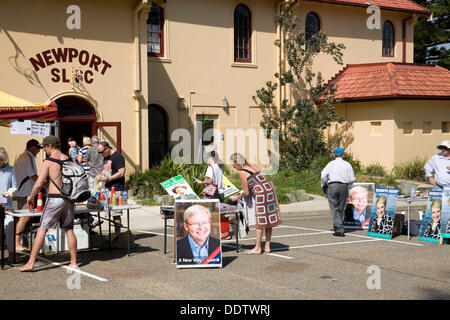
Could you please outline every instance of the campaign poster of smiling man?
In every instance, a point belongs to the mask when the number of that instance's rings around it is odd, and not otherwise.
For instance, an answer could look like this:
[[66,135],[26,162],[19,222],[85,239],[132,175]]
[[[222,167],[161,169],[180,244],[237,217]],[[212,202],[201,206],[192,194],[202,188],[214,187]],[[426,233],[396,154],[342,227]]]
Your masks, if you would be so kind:
[[220,232],[220,214],[219,210],[220,206],[218,199],[209,199],[207,200],[177,200],[175,204],[176,249],[176,263],[178,268],[222,267],[222,262]]

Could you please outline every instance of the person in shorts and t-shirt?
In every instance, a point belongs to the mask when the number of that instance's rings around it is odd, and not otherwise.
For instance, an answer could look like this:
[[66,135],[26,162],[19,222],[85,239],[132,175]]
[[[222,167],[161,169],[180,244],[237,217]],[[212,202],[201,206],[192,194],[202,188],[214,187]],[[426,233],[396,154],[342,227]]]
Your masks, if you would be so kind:
[[[56,224],[59,222],[61,228],[64,229],[70,253],[70,263],[69,267],[78,268],[77,261],[77,240],[73,230],[74,222],[74,204],[69,199],[63,198],[59,190],[62,185],[62,169],[60,164],[49,160],[43,162],[40,173],[31,193],[27,199],[28,204],[34,205],[35,197],[47,178],[50,177],[49,191],[41,219],[40,226],[37,232],[29,260],[26,265],[21,268],[20,271],[32,271],[39,252],[43,246],[47,230],[55,228]],[[69,158],[60,151],[60,144],[58,140],[55,136],[46,136],[42,143],[46,155],[54,159],[64,161]]]
[[[104,157],[104,169],[96,178],[97,181],[105,181],[105,188],[111,190],[113,186],[115,188],[115,192],[120,191],[122,192],[125,191],[125,160],[123,156],[117,151],[112,149],[112,148],[107,141],[101,141],[97,147],[98,153]],[[116,235],[120,234],[121,226],[121,220],[122,210],[111,211],[115,224],[115,231]]]

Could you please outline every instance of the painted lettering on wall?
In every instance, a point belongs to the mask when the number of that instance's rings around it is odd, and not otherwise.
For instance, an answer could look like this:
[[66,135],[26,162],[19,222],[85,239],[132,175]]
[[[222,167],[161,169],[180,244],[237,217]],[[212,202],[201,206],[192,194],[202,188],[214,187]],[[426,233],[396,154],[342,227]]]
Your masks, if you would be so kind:
[[[72,48],[56,48],[43,51],[34,57],[29,58],[29,60],[36,72],[47,67],[60,63],[75,63],[77,66],[80,65],[90,69],[80,71],[82,78],[87,84],[91,84],[93,81],[94,71],[103,75],[112,67],[112,65],[97,55],[84,50],[79,51],[78,49]],[[53,67],[50,72],[51,74],[51,80],[54,82],[64,82],[71,83],[72,73],[71,69]]]

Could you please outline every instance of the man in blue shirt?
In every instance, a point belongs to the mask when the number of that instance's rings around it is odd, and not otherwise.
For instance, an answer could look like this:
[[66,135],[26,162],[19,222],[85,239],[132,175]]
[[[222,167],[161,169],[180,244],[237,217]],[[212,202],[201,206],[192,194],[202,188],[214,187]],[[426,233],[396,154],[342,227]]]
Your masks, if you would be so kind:
[[[433,186],[439,187],[441,189],[446,186],[450,186],[450,140],[446,140],[441,142],[442,143],[436,147],[442,151],[440,153],[436,154],[426,163],[424,167],[425,171],[425,176]],[[432,176],[434,172],[434,177]]]
[[[220,240],[209,236],[211,229],[211,215],[209,209],[201,205],[193,205],[185,210],[183,227],[188,234],[187,236],[177,241],[177,264],[200,264],[208,258],[212,260],[207,262],[210,264],[217,264],[221,262],[220,253]],[[213,256],[210,255],[217,250],[215,249],[219,248],[219,252]]]

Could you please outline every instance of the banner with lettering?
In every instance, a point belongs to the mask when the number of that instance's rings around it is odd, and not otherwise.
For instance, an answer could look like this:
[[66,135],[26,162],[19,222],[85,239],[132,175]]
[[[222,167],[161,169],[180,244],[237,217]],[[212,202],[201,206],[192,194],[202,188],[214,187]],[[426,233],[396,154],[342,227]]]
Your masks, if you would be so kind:
[[222,267],[221,233],[220,212],[220,203],[218,199],[207,199],[203,200],[175,200],[175,207],[175,254],[177,268],[197,268]]
[[399,192],[399,189],[381,188],[377,188],[375,191],[375,195],[373,201],[368,232],[368,236],[376,237],[386,239],[392,239],[392,234],[394,225],[396,205]]

